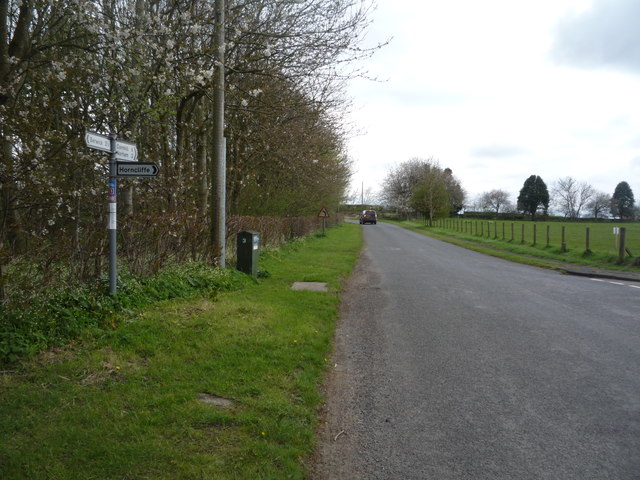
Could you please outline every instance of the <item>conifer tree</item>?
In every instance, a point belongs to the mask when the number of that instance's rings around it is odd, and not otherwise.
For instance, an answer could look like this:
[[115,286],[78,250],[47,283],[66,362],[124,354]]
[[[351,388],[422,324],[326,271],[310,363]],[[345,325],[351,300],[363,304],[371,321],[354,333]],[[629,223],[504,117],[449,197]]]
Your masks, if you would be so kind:
[[540,208],[545,215],[547,213],[549,205],[549,193],[546,185],[540,176],[535,175],[531,175],[524,183],[517,200],[518,209],[526,213],[529,213],[534,221],[535,221],[536,214]]

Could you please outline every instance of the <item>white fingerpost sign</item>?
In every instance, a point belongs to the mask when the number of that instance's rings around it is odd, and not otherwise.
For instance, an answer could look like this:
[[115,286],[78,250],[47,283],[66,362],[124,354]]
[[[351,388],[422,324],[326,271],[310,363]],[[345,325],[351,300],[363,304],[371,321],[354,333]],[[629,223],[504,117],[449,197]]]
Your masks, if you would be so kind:
[[109,153],[109,179],[108,202],[109,260],[109,290],[111,295],[115,295],[117,291],[117,265],[116,250],[117,216],[117,178],[124,176],[128,177],[133,176],[155,177],[160,169],[155,163],[147,163],[137,162],[137,147],[135,143],[117,139],[117,135],[111,132],[108,136],[88,131],[85,134],[85,143],[87,147]]

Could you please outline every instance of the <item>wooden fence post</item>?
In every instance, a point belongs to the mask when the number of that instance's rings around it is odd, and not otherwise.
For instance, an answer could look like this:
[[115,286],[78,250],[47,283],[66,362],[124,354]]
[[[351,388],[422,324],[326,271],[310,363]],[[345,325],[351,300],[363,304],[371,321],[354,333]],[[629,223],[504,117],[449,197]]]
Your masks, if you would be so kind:
[[514,223],[511,223],[511,242],[515,241],[514,240]]
[[625,254],[625,246],[626,228],[624,227],[620,227],[619,232],[619,256],[618,263],[621,263],[620,264],[624,262]]
[[537,245],[536,244],[537,236],[537,226],[534,222],[533,229],[533,246]]
[[561,243],[561,252],[566,252],[565,232],[565,226],[562,226]]
[[586,248],[585,253],[591,253],[590,248],[590,228],[588,227],[586,227]]
[[548,224],[546,227],[546,246],[549,247],[550,243],[550,227]]
[[503,221],[502,226],[502,239],[504,242],[505,238],[505,224]]
[[524,222],[521,226],[521,243],[524,244],[525,231],[525,227]]
[[481,224],[481,236],[484,237],[484,222],[480,222]]

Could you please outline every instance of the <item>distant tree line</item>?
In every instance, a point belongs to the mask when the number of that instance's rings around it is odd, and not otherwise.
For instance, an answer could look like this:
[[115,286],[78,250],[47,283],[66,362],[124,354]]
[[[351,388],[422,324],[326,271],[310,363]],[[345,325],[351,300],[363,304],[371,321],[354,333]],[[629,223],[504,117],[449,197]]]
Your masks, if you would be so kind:
[[478,212],[492,213],[494,216],[524,214],[535,220],[536,216],[545,216],[549,214],[550,207],[569,220],[575,220],[586,216],[595,219],[599,219],[611,217],[623,220],[633,220],[640,217],[640,210],[635,204],[635,200],[632,189],[626,181],[619,182],[611,195],[604,192],[599,192],[588,183],[576,181],[572,176],[561,178],[554,182],[550,191],[543,179],[535,174],[526,179],[515,203],[510,202],[510,193],[500,189],[492,190],[480,195],[474,204],[467,206],[467,210]]
[[514,203],[511,199],[511,194],[503,189],[494,189],[483,193],[472,202],[467,203],[466,193],[450,169],[443,169],[435,159],[412,158],[390,169],[384,181],[380,200],[389,208],[404,216],[414,213],[422,214],[427,222],[464,212],[465,217],[516,219],[548,217],[552,209],[554,215],[561,214],[565,219],[574,220],[588,216],[596,220],[612,217],[622,220],[633,220],[640,217],[640,208],[636,207],[632,189],[626,181],[620,182],[611,195],[598,191],[586,182],[580,182],[572,177],[561,178],[554,182],[550,189],[539,175],[531,175],[526,179]]
[[[218,55],[214,43],[217,18],[212,0],[6,0],[0,2],[0,266],[17,255],[44,248],[85,253],[84,262],[104,254],[107,171],[107,157],[84,146],[84,131],[115,132],[119,138],[137,142],[140,160],[158,162],[161,172],[156,179],[120,179],[118,195],[120,218],[138,215],[148,234],[154,225],[173,236],[189,230],[185,243],[197,236],[206,222],[212,179],[212,95]],[[307,215],[324,205],[330,208],[342,201],[352,168],[345,152],[345,126],[342,121],[345,102],[345,82],[359,73],[348,65],[374,52],[357,47],[368,25],[369,3],[363,0],[226,0],[225,99],[228,215]]]

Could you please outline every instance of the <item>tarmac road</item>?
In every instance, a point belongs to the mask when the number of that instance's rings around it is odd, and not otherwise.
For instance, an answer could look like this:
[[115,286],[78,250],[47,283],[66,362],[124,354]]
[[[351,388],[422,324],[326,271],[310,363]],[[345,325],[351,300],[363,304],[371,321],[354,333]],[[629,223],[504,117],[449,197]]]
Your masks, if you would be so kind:
[[632,282],[601,282],[515,264],[450,245],[389,224],[363,225],[367,247],[344,295],[344,305],[336,339],[335,364],[327,385],[328,402],[313,470],[313,479],[582,479],[640,479],[640,288]]

